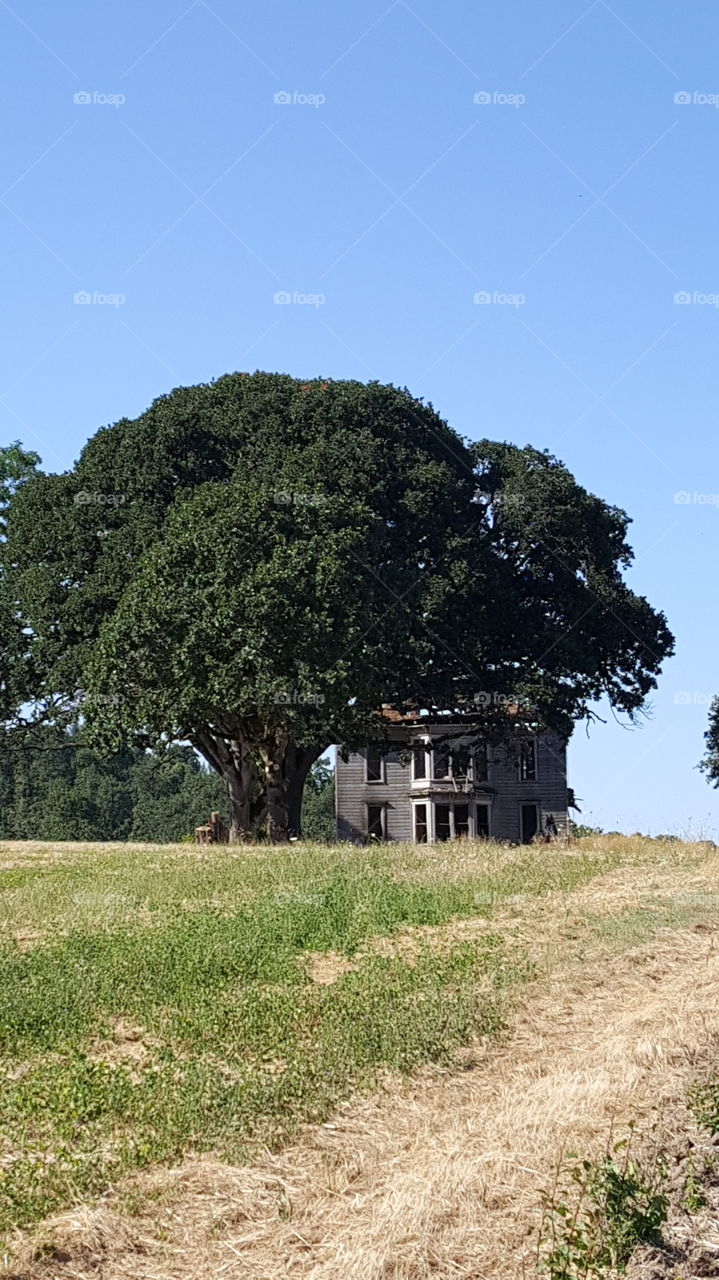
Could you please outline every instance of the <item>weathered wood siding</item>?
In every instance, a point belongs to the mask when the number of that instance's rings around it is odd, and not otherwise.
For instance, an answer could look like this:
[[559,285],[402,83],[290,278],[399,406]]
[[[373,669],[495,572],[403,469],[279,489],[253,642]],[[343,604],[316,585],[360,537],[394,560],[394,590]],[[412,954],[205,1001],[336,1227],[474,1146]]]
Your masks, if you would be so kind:
[[497,790],[492,805],[492,836],[513,841],[521,840],[520,812],[522,804],[537,803],[542,827],[551,813],[560,832],[566,830],[567,814],[566,747],[557,739],[547,735],[537,739],[537,777],[535,781],[521,781],[516,761],[507,759],[506,753],[493,753],[488,782]]
[[[535,781],[520,781],[517,761],[500,750],[489,751],[488,794],[484,796],[478,788],[474,794],[478,802],[490,801],[490,835],[498,839],[519,842],[521,838],[521,804],[537,803],[541,827],[551,813],[560,833],[567,829],[566,746],[558,739],[547,734],[537,739],[537,776]],[[367,783],[366,778],[366,752],[351,753],[346,763],[338,756],[336,766],[336,800],[337,834],[339,839],[364,843],[367,837],[367,804],[385,805],[385,833],[387,840],[412,841],[412,778],[410,765],[401,763],[397,751],[385,757],[385,781]]]
[[366,752],[352,754],[346,763],[337,758],[336,771],[336,807],[338,840],[364,841],[366,837],[366,805],[375,803],[386,805],[386,839],[402,841],[412,841],[410,792],[411,766],[401,764],[397,753],[390,753],[385,759],[385,783],[366,783]]

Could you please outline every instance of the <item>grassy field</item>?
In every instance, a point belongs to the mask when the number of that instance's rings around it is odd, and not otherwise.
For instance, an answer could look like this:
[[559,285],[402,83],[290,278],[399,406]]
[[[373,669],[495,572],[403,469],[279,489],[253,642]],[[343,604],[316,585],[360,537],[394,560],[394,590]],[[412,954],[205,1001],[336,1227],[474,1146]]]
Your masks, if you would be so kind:
[[434,847],[390,846],[369,850],[303,846],[287,849],[6,844],[0,852],[0,1242],[62,1208],[95,1198],[133,1171],[205,1152],[236,1164],[291,1142],[307,1122],[323,1121],[348,1096],[375,1088],[389,1073],[412,1073],[425,1062],[451,1067],[461,1046],[502,1041],[518,994],[544,978],[559,956],[612,955],[660,932],[716,919],[719,895],[702,871],[712,850],[678,842],[604,838],[567,845],[515,848],[484,843]]

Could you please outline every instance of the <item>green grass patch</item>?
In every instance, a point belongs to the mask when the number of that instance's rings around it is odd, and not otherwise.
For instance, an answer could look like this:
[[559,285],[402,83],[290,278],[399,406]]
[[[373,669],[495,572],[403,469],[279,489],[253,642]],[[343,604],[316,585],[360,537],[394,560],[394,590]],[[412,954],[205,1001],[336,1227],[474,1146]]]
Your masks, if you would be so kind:
[[[272,1145],[288,1139],[302,1121],[322,1119],[351,1090],[370,1086],[383,1068],[407,1072],[426,1061],[449,1062],[456,1047],[477,1035],[498,1035],[503,1025],[506,993],[530,972],[521,959],[507,957],[500,941],[491,936],[440,955],[425,948],[412,963],[375,956],[327,987],[311,984],[287,947],[277,947],[271,936],[261,948],[259,933],[245,939],[236,920],[201,918],[153,934],[74,939],[9,960],[3,978],[5,1053],[0,1069],[5,1078],[0,1105],[0,1133],[13,1136],[5,1154],[0,1148],[0,1228],[27,1224],[75,1199],[96,1193],[125,1171],[193,1151],[212,1150],[233,1159],[243,1159],[257,1139]],[[143,1060],[105,1061],[95,1047],[106,1038],[111,1043],[117,1015],[134,1020],[143,1030]]]
[[[204,1150],[242,1160],[258,1143],[280,1144],[302,1123],[321,1119],[354,1090],[372,1087],[384,1070],[410,1072],[423,1062],[449,1063],[457,1048],[477,1035],[499,1035],[511,992],[533,972],[528,961],[491,934],[494,907],[519,897],[531,913],[532,897],[569,892],[627,862],[642,861],[642,849],[588,842],[576,848],[514,848],[485,843],[430,847],[396,846],[368,849],[308,845],[287,849],[89,846],[0,848],[0,856],[43,859],[0,871],[0,1235],[102,1190],[126,1171]],[[488,921],[485,936],[449,950],[417,944],[411,955],[387,958],[365,954],[372,938],[477,915]],[[355,959],[357,967],[326,987],[311,982],[305,957],[311,952],[336,952]],[[655,930],[664,918],[652,904],[637,919],[595,922],[612,946]],[[671,922],[704,910],[703,904],[677,904]],[[679,860],[683,855],[672,847],[645,860]]]
[[352,928],[358,939],[393,928],[398,923],[439,923],[455,915],[476,915],[480,909],[509,895],[568,891],[622,864],[623,854],[618,850],[518,848],[489,844],[468,844],[454,847],[397,845],[373,849],[315,846],[287,849],[210,849],[195,852],[191,846],[89,847],[83,857],[81,845],[69,846],[68,856],[44,866],[0,869],[0,936],[32,929],[51,936],[77,930],[115,930],[120,923],[160,923],[206,907],[234,914],[239,904],[264,899],[273,906],[325,907],[331,901],[334,911],[356,916]]

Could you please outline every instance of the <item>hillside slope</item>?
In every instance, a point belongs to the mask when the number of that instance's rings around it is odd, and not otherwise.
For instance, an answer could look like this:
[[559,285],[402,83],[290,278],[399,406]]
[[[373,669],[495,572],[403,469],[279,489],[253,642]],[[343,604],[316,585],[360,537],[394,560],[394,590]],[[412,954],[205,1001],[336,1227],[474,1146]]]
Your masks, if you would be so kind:
[[[455,1277],[511,1278],[535,1275],[543,1197],[568,1150],[596,1159],[635,1122],[639,1142],[667,1141],[668,1130],[681,1143],[692,1122],[686,1107],[687,1090],[714,1070],[719,1031],[719,852],[700,845],[603,838],[564,849],[515,850],[479,846],[436,850],[386,849],[364,868],[356,908],[319,948],[320,921],[298,950],[305,982],[336,1008],[353,982],[355,1018],[374,989],[362,977],[380,973],[421,972],[428,959],[445,984],[440,999],[451,1002],[468,981],[501,997],[505,1028],[453,1023],[454,1044],[448,1057],[423,1044],[410,1065],[376,1053],[371,1078],[338,1091],[323,1123],[309,1123],[268,1148],[266,1132],[246,1159],[227,1161],[191,1142],[180,1162],[166,1159],[140,1172],[125,1171],[99,1199],[97,1194],[37,1226],[9,1232],[5,1276],[80,1280],[204,1280],[214,1276],[327,1280],[424,1280]],[[305,898],[319,897],[319,883],[348,852],[329,851],[292,867],[277,861],[271,871],[281,907],[303,881]],[[114,1061],[136,1075],[149,1068],[158,1033],[128,1021],[115,1025]],[[635,1252],[636,1276],[714,1274],[680,1253],[693,1229],[683,1220],[665,1271],[661,1251]],[[34,937],[19,939],[33,904],[19,895],[5,918],[24,954],[56,942],[63,912],[46,910]],[[387,884],[438,890],[434,919],[418,923],[418,904],[387,914]],[[490,936],[495,954],[524,961],[478,972],[441,967],[466,948],[485,947]],[[1,859],[68,867],[77,865],[78,847],[55,851],[5,846]],[[200,861],[206,894],[235,898],[240,884],[219,863],[213,884]],[[174,851],[167,901],[188,888],[188,862],[196,854]],[[269,869],[245,852],[240,877],[249,898]],[[699,1234],[707,1259],[719,1252],[719,1234],[706,1207]],[[416,1017],[434,1017],[429,987],[409,989]],[[142,851],[134,866],[137,885],[156,851]],[[371,874],[389,874],[374,898],[370,912]],[[365,1006],[385,1018],[392,1004]]]

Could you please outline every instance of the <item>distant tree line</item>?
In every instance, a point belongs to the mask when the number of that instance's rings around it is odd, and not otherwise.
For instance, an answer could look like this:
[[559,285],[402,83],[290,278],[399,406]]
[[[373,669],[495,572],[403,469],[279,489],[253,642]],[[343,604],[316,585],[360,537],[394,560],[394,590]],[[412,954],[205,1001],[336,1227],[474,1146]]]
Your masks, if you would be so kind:
[[[18,748],[7,743],[0,753],[0,838],[57,841],[90,841],[135,840],[165,843],[187,839],[212,811],[219,811],[227,822],[227,792],[220,776],[205,765],[189,745],[172,745],[162,754],[131,747],[108,756],[75,744],[73,735],[47,731],[33,748]],[[307,780],[304,806],[306,838],[332,840],[334,833],[333,798],[333,773],[329,765],[321,761],[316,764]]]

